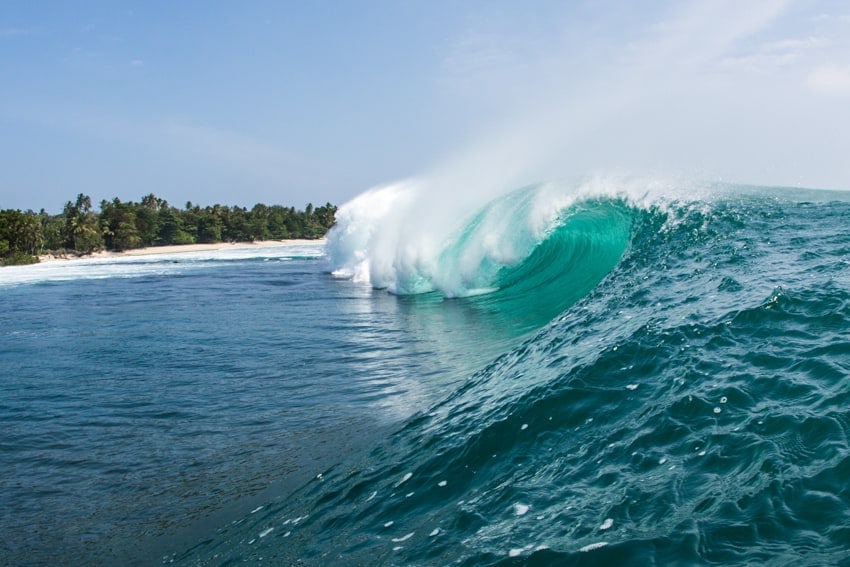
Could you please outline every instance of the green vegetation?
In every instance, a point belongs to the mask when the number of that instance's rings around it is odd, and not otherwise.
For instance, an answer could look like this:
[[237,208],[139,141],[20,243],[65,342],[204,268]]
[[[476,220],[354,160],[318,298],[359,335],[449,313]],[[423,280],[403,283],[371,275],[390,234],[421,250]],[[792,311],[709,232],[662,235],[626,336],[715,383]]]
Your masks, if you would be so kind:
[[251,209],[218,205],[203,207],[187,202],[184,209],[176,208],[152,194],[147,195],[139,202],[101,201],[99,213],[94,212],[90,197],[80,193],[74,202],[67,202],[61,215],[49,215],[43,209],[39,213],[9,209],[0,210],[0,265],[37,263],[39,254],[50,253],[83,255],[102,250],[122,251],[135,248],[162,245],[228,242],[250,242],[274,239],[315,239],[323,237],[335,221],[336,206],[329,203],[315,208],[309,203],[302,212],[292,207],[257,204]]

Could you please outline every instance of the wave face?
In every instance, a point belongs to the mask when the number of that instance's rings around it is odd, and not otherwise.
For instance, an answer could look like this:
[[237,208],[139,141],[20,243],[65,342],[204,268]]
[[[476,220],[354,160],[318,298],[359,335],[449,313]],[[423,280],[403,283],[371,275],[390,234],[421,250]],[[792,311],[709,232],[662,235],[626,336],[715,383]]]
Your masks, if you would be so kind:
[[[635,199],[632,192],[603,191],[564,199],[536,186],[515,192],[479,210],[458,225],[406,241],[404,224],[371,206],[368,223],[354,211],[376,196],[372,193],[348,209],[330,242],[336,271],[400,293],[438,293],[500,315],[494,321],[513,322],[521,311],[534,314],[520,322],[537,329],[450,388],[432,407],[411,417],[369,452],[324,471],[299,491],[233,523],[217,536],[174,560],[204,564],[265,560],[280,564],[638,565],[657,564],[839,564],[850,560],[850,493],[845,486],[850,472],[850,243],[848,194],[728,187],[708,199]],[[386,193],[401,207],[416,200],[392,189]]]

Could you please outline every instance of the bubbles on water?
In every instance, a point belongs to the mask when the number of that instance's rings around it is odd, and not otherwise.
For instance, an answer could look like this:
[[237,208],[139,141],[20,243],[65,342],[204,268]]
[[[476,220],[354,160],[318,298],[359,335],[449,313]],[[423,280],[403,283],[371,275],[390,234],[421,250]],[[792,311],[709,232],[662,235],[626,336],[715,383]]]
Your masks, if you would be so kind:
[[603,522],[599,527],[599,530],[606,530],[610,529],[613,525],[615,521],[611,518],[606,518]]
[[720,403],[722,404],[726,404],[727,402],[728,401],[726,396],[724,396],[720,398]]
[[720,407],[715,407],[713,410],[714,413],[717,414],[721,413],[721,411],[722,411]]

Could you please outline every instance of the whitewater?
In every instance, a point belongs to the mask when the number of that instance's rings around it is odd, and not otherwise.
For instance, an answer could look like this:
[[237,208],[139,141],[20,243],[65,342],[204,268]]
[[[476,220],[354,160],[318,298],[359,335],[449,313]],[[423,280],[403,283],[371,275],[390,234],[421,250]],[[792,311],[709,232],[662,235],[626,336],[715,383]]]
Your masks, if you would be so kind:
[[340,208],[326,244],[255,252],[250,256],[192,256],[120,261],[0,271],[0,357],[4,370],[0,402],[3,517],[2,552],[13,564],[167,564],[445,565],[850,564],[850,414],[850,192],[611,177],[510,187],[498,192],[450,192],[426,180],[409,180],[367,191]]

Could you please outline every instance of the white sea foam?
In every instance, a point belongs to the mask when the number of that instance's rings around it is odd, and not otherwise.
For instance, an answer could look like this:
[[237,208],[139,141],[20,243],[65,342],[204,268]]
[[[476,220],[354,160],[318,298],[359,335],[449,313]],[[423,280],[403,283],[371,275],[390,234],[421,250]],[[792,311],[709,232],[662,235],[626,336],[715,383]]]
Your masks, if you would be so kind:
[[264,538],[274,530],[274,527],[269,527],[258,534],[260,538]]
[[221,262],[234,262],[258,259],[284,260],[294,258],[325,256],[325,245],[322,241],[314,244],[278,244],[266,246],[259,244],[252,246],[237,246],[205,251],[183,252],[172,252],[161,254],[95,257],[70,260],[57,260],[22,266],[11,266],[0,269],[0,288],[8,286],[87,279],[129,278],[157,275],[164,276],[219,266]]
[[579,549],[580,552],[587,552],[602,548],[608,545],[608,542],[596,542],[585,546]]

